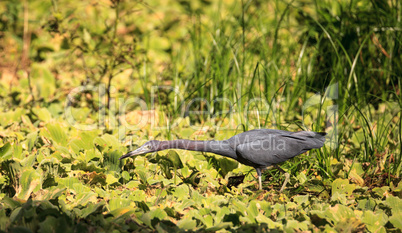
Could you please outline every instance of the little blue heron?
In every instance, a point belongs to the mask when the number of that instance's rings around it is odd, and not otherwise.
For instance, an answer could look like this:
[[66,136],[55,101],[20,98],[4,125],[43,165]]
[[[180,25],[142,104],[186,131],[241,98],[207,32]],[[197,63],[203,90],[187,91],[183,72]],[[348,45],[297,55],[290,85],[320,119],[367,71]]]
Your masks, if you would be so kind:
[[[180,149],[193,151],[210,152],[234,159],[241,163],[255,168],[258,175],[259,189],[262,189],[261,174],[261,170],[273,165],[280,163],[312,149],[320,148],[324,145],[326,133],[307,131],[292,132],[280,130],[266,129],[255,129],[238,134],[226,140],[217,141],[213,140],[206,141],[194,140],[187,140],[183,139],[170,141],[162,141],[152,140],[147,142],[137,149],[122,156],[120,160],[131,156],[149,153],[169,149]],[[289,174],[278,167],[280,171],[285,173],[286,178],[280,192],[282,192],[289,179]]]

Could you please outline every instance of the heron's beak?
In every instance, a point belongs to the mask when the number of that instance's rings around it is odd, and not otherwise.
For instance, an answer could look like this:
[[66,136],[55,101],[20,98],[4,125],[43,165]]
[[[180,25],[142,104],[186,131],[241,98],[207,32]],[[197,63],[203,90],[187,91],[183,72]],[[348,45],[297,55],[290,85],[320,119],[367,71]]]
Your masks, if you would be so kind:
[[129,157],[136,155],[147,154],[145,153],[153,152],[151,151],[150,150],[146,148],[141,147],[124,155],[119,158],[119,160]]

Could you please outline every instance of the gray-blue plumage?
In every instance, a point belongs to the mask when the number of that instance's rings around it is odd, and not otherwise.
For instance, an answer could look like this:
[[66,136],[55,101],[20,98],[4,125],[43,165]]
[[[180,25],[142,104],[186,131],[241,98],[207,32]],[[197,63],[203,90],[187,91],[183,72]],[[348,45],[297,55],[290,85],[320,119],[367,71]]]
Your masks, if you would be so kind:
[[[232,158],[243,164],[254,167],[258,173],[259,179],[259,184],[261,189],[261,169],[283,162],[307,151],[315,148],[319,148],[324,145],[326,133],[320,133],[309,131],[290,132],[288,131],[268,129],[257,129],[238,134],[226,140],[218,141],[213,140],[209,141],[183,140],[163,141],[151,140],[139,148],[121,157],[121,159],[135,155],[143,154],[168,149],[181,149],[195,151],[209,152]],[[287,181],[285,183],[281,190],[282,190]]]

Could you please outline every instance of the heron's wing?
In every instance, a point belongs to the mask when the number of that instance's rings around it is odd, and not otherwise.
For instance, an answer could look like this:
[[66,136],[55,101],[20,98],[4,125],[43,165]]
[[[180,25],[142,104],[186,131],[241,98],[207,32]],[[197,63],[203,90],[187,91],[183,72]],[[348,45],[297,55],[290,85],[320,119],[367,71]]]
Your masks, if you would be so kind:
[[[302,147],[299,143],[295,143],[287,140],[278,140],[274,141],[264,140],[257,140],[250,142],[241,144],[237,144],[236,151],[239,161],[251,166],[258,167],[262,167],[283,162],[299,154],[304,152]],[[244,162],[239,160],[243,159]]]
[[301,134],[295,134],[297,133],[283,135],[279,134],[273,135],[268,135],[264,138],[258,138],[254,140],[249,140],[243,143],[236,144],[236,151],[239,161],[243,159],[245,164],[256,167],[261,166],[268,166],[286,161],[287,160],[314,148],[321,148],[326,138],[322,139],[323,136],[316,136],[314,132],[311,132],[314,134],[309,134],[305,133]]
[[314,148],[319,148],[323,146],[325,139],[325,133],[319,133],[307,131],[293,132],[265,129],[256,130],[248,131],[233,137],[228,140],[235,150],[238,157],[237,160],[242,163],[251,166],[258,167],[262,167],[283,162],[295,156]]
[[326,133],[320,133],[309,131],[290,132],[288,131],[268,129],[256,129],[239,134],[234,136],[228,140],[227,140],[234,148],[238,145],[247,143],[251,143],[258,140],[267,141],[276,141],[281,142],[279,141],[283,140],[287,142],[294,143],[298,142],[303,144],[307,148],[311,149],[314,148],[318,148],[322,147],[325,141],[325,137]]
[[237,144],[244,143],[255,140],[260,139],[266,139],[267,137],[274,136],[280,136],[292,138],[297,140],[301,140],[306,141],[304,140],[315,138],[313,139],[318,139],[322,141],[325,141],[325,137],[326,133],[319,133],[311,131],[304,131],[292,132],[280,130],[268,129],[256,129],[254,130],[250,130],[234,136],[231,138],[229,140]]
[[315,148],[319,148],[323,146],[325,141],[325,135],[327,134],[322,132],[320,133],[309,131],[300,131],[298,132],[294,132],[290,134],[284,135],[280,135],[283,137],[292,139],[297,140],[305,146],[307,150]]

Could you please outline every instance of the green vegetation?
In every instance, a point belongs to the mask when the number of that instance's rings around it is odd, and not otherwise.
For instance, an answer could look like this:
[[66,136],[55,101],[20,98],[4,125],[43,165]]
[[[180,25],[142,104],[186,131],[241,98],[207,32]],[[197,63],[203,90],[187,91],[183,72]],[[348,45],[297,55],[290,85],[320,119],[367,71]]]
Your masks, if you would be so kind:
[[[0,1],[0,232],[104,232],[255,231],[274,230],[290,232],[299,231],[341,231],[400,232],[402,228],[402,186],[401,177],[402,155],[402,2],[397,0],[381,1],[358,0],[354,1],[225,1],[125,1],[121,0],[72,2],[64,0],[40,1]],[[302,130],[327,131],[329,136],[325,147],[299,156],[281,165],[292,177],[284,193],[277,193],[284,178],[276,169],[265,171],[262,191],[258,191],[254,169],[216,155],[184,151],[165,151],[120,161],[119,157],[150,139],[168,140],[180,138],[221,140],[253,128],[275,128],[293,131]],[[245,175],[244,182],[236,187],[227,188],[230,177]]]

